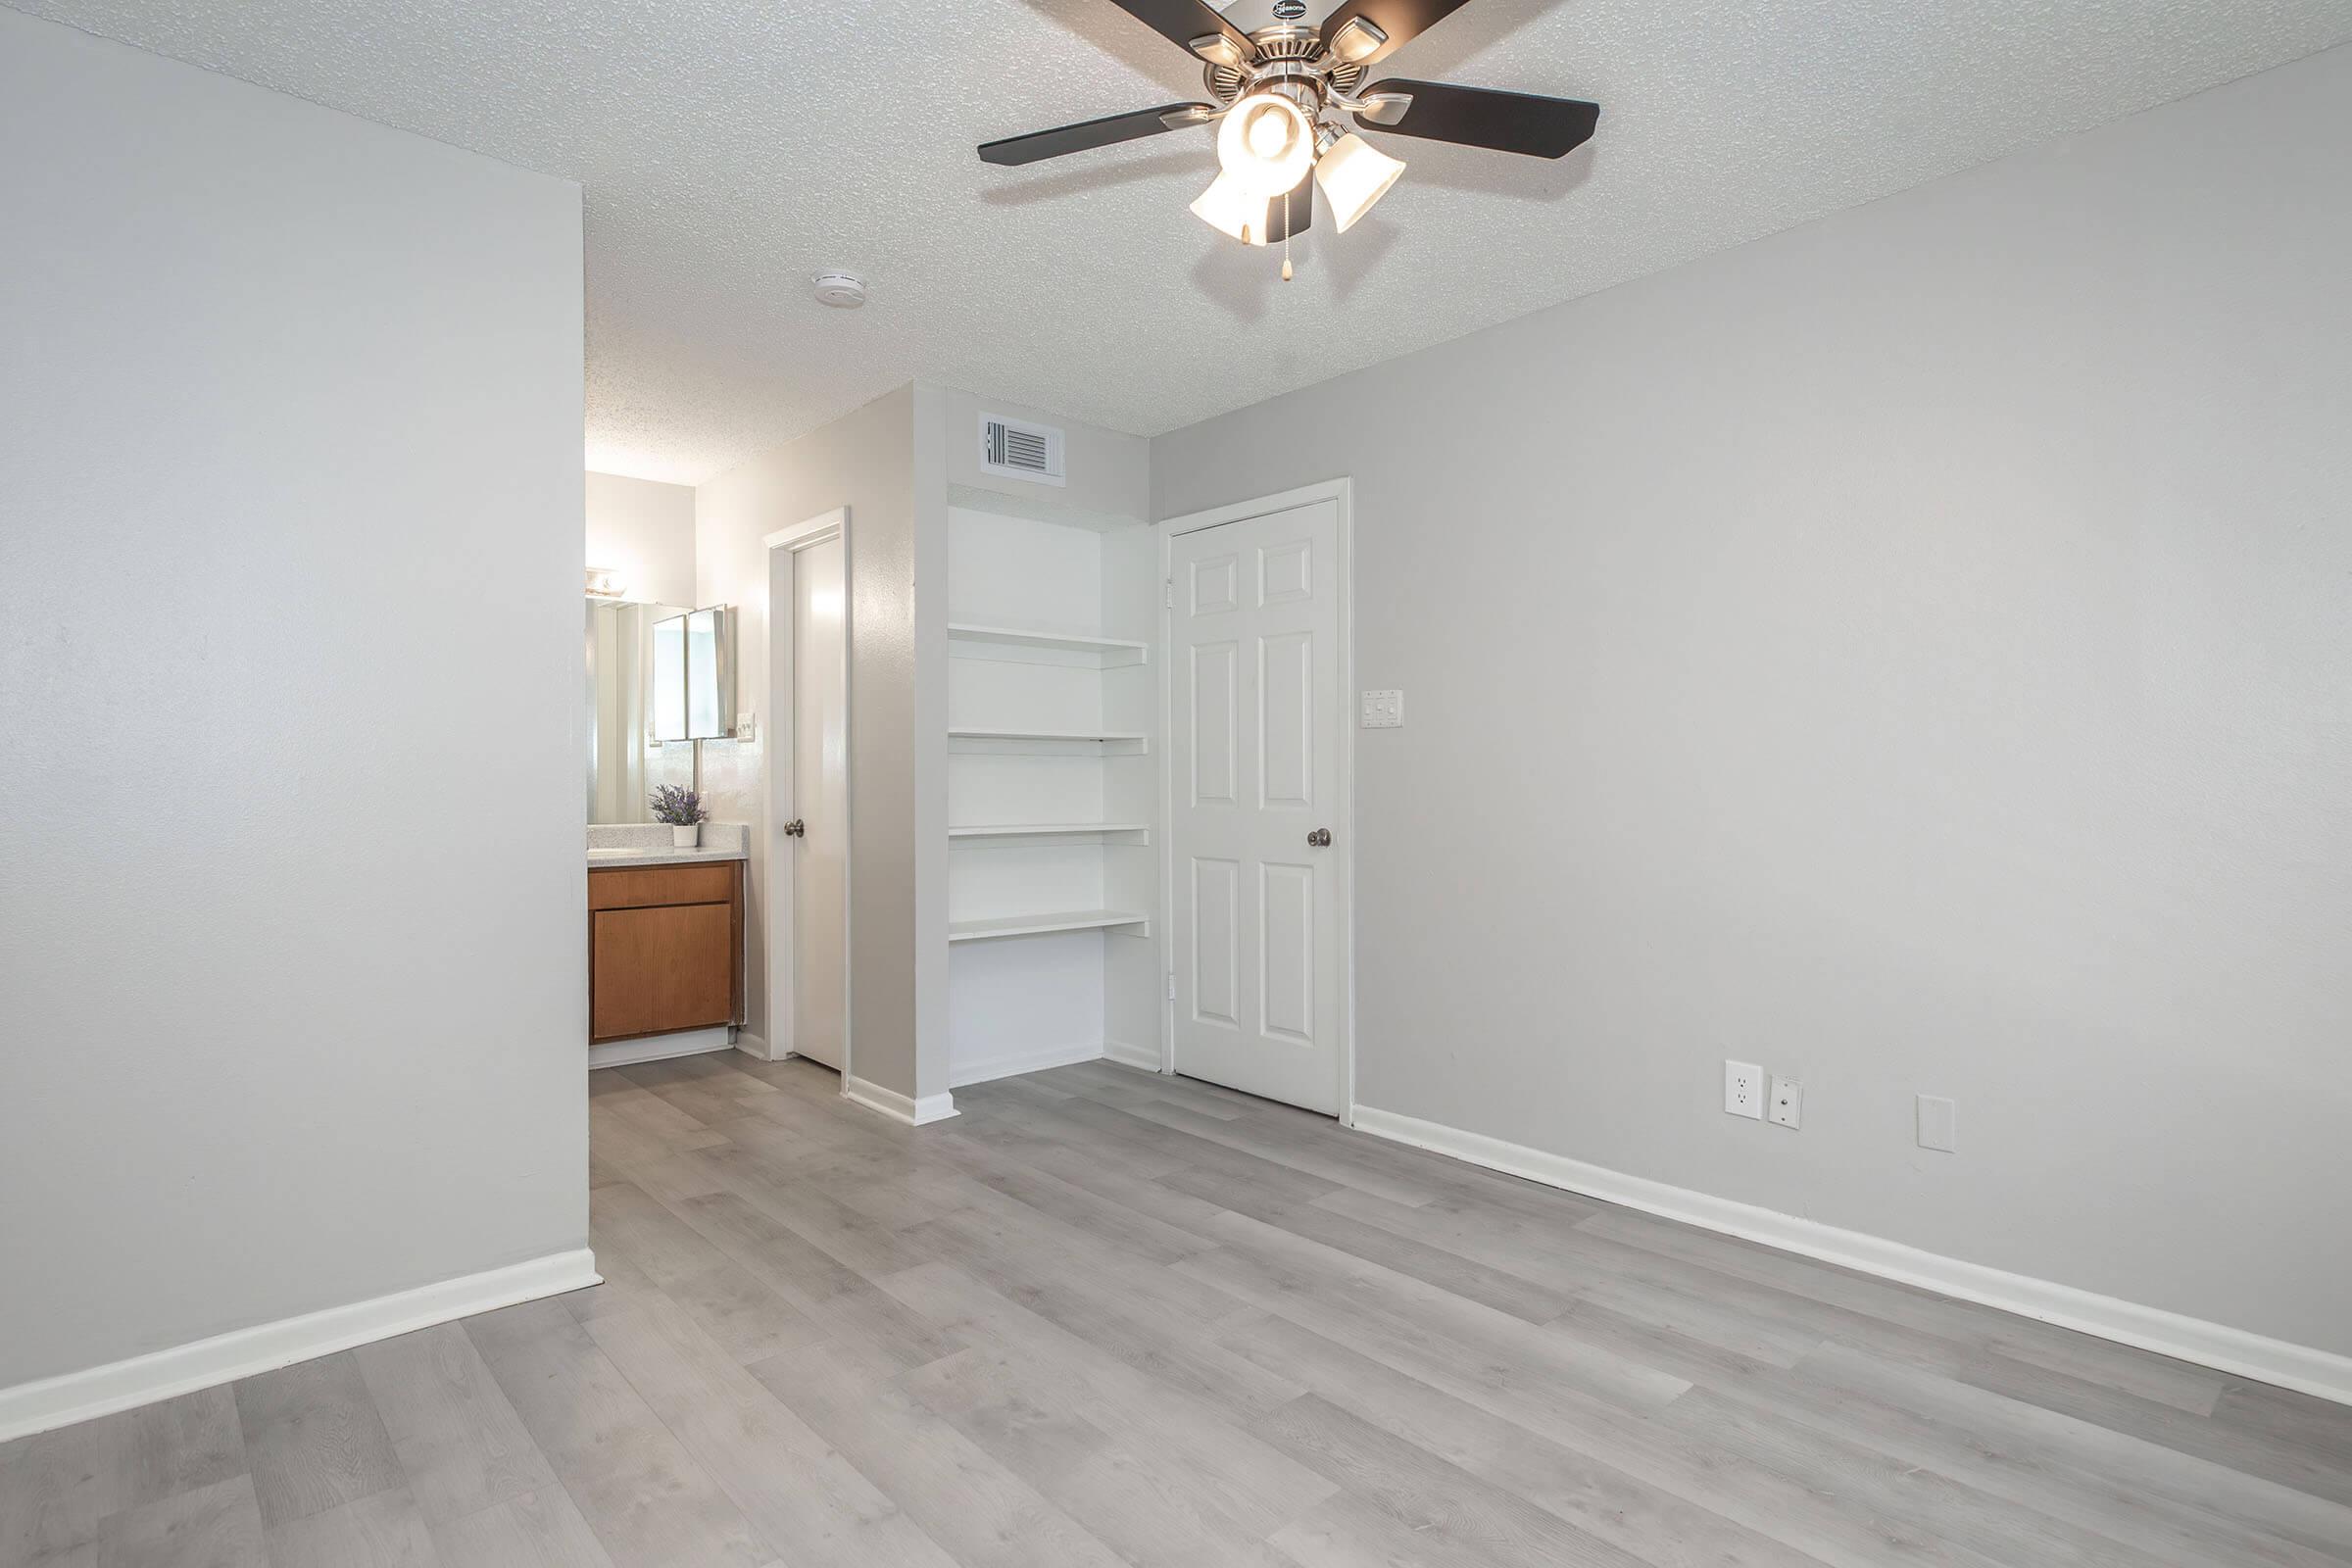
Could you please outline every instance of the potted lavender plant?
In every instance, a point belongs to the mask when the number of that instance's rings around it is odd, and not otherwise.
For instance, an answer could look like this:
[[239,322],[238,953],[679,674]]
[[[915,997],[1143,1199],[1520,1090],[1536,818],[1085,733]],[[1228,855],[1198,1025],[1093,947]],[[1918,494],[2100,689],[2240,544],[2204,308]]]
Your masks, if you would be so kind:
[[698,846],[700,825],[710,815],[696,791],[673,785],[662,785],[650,796],[649,803],[655,819],[672,826],[674,848],[692,848]]

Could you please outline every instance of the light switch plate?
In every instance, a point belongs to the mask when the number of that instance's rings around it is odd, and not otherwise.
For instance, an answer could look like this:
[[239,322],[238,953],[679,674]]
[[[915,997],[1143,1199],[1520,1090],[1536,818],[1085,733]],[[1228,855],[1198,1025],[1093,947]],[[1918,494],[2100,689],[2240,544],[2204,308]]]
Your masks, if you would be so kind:
[[1956,1103],[1952,1099],[1921,1095],[1916,1097],[1917,1116],[1917,1141],[1923,1149],[1940,1152],[1956,1152]]
[[1368,690],[1361,693],[1361,709],[1360,727],[1365,729],[1402,726],[1402,692],[1398,690]]

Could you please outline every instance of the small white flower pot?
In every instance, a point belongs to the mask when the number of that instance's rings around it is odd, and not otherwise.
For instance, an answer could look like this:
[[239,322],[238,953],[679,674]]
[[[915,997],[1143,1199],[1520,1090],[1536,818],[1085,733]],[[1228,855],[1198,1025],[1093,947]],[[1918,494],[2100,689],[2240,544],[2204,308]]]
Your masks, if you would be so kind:
[[698,848],[700,824],[691,825],[673,825],[673,847],[680,849]]

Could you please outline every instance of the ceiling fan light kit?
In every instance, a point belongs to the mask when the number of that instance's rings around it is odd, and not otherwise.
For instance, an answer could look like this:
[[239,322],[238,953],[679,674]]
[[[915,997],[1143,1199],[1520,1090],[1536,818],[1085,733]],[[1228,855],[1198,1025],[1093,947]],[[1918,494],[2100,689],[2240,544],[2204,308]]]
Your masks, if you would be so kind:
[[1403,172],[1406,165],[1378,151],[1352,131],[1334,138],[1315,165],[1315,182],[1333,213],[1338,231],[1344,233],[1379,200]]
[[1267,200],[1296,188],[1315,159],[1315,128],[1306,110],[1281,89],[1253,93],[1228,109],[1219,126],[1216,148],[1224,175],[1251,194]]
[[1113,0],[1116,5],[1202,62],[1211,101],[1165,105],[984,144],[977,150],[984,163],[1011,167],[1215,122],[1220,173],[1190,209],[1216,229],[1252,247],[1285,240],[1312,222],[1312,189],[1320,189],[1343,234],[1393,187],[1406,167],[1347,128],[1346,118],[1359,127],[1528,156],[1559,158],[1591,138],[1599,109],[1588,102],[1399,78],[1365,86],[1366,70],[1461,6],[1466,0],[1346,0],[1319,24],[1304,24],[1301,0],[1277,0],[1275,24],[1245,35],[1201,0]]
[[1267,242],[1268,198],[1251,194],[1228,173],[1221,171],[1206,190],[1191,204],[1191,211],[1211,226],[1246,244],[1262,245]]

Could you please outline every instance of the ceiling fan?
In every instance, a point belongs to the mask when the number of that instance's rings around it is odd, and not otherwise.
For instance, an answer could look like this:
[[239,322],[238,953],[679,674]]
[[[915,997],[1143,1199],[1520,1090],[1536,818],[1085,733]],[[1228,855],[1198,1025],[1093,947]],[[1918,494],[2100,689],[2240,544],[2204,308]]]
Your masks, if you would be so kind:
[[1396,77],[1364,85],[1370,68],[1464,4],[1466,0],[1346,0],[1319,24],[1304,24],[1304,0],[1276,0],[1274,24],[1245,34],[1201,0],[1112,0],[1117,6],[1202,61],[1211,101],[1168,104],[986,143],[977,152],[990,165],[1017,166],[1173,130],[1216,123],[1220,172],[1191,210],[1214,227],[1251,246],[1284,241],[1311,223],[1310,171],[1344,233],[1387,192],[1406,167],[1345,127],[1342,115],[1378,131],[1538,157],[1560,158],[1592,136],[1599,112],[1594,103]]

